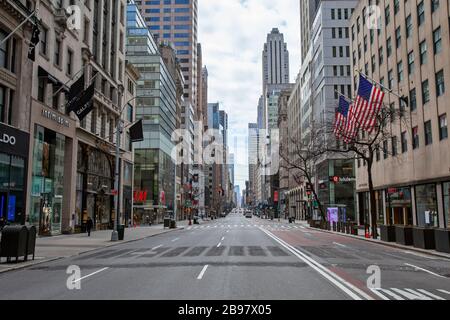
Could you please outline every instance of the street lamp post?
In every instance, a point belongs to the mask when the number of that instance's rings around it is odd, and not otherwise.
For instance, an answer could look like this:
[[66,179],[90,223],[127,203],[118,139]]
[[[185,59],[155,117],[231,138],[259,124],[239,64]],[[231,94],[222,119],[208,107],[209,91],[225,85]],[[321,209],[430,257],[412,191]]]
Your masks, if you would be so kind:
[[115,164],[115,168],[114,197],[114,207],[115,213],[114,224],[114,228],[111,237],[111,241],[118,241],[118,221],[119,213],[118,215],[119,205],[119,190],[120,186],[119,181],[120,149],[120,140],[121,134],[125,128],[123,123],[122,116],[123,112],[128,104],[132,101],[141,97],[135,96],[127,101],[122,108],[119,115],[119,119],[116,128],[116,140],[115,153],[116,159]]

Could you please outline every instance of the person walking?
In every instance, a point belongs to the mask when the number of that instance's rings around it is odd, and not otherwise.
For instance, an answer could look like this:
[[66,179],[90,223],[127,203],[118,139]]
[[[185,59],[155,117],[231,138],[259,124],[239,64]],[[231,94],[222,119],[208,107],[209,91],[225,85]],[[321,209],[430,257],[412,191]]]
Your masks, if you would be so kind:
[[91,230],[93,227],[93,222],[91,218],[92,217],[88,217],[88,219],[86,225],[87,232],[89,237],[90,237],[91,231]]

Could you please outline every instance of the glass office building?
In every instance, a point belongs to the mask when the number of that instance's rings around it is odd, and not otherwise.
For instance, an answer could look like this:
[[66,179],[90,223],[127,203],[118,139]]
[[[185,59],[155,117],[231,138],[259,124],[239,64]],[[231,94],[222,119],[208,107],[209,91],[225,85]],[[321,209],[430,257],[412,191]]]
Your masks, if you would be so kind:
[[147,217],[155,223],[161,222],[164,215],[168,210],[173,210],[174,199],[175,173],[174,164],[171,158],[171,152],[175,145],[171,140],[172,134],[176,128],[177,113],[176,84],[172,77],[159,52],[158,48],[139,11],[135,4],[129,3],[127,10],[127,58],[139,71],[141,76],[137,83],[136,119],[143,119],[144,141],[135,144],[134,203],[134,220],[138,224],[146,221]]

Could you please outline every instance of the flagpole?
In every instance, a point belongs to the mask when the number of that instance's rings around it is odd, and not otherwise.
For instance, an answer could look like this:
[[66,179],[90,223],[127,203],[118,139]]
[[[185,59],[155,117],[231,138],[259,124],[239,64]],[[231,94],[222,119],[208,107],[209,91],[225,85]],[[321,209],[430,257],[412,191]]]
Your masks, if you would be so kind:
[[[70,79],[64,83],[64,87],[65,86],[70,82],[74,80],[73,79],[81,72],[84,71],[86,67],[90,66],[90,64],[87,64],[82,68]],[[60,93],[63,88],[63,86],[61,86],[61,88],[56,91],[57,92],[53,94],[53,97]],[[98,74],[98,72],[95,76],[90,79],[91,82],[95,79]]]
[[21,23],[9,34],[0,42],[0,46],[2,45],[14,34],[25,24],[34,16],[38,13],[38,9],[36,9]]
[[365,74],[360,71],[361,70],[355,69],[355,72],[359,73],[362,76],[367,80],[369,80],[381,87],[393,95],[397,97],[403,101],[409,106],[409,102],[407,101],[407,97],[403,96],[401,96],[397,93],[392,90],[393,89],[388,88],[382,84],[376,81],[369,77]]
[[334,90],[336,94],[337,93],[341,96],[342,96],[348,100],[348,101],[353,102],[354,102],[354,99],[350,98],[347,96],[343,94],[336,90]]

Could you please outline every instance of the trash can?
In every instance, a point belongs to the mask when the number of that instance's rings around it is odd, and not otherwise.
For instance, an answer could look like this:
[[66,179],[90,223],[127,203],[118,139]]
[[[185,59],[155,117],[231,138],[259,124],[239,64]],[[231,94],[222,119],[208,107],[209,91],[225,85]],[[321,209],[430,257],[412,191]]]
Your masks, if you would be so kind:
[[170,229],[175,229],[176,227],[176,221],[173,219],[171,219],[170,222]]
[[35,226],[27,226],[27,243],[26,250],[25,261],[29,260],[28,259],[28,255],[33,255],[32,261],[33,260],[35,259],[35,252],[36,240],[37,230]]
[[2,235],[0,247],[0,258],[5,256],[10,263],[11,257],[15,257],[17,263],[19,257],[26,256],[27,247],[28,233],[27,227],[23,226],[6,226],[2,231]]
[[170,228],[170,223],[171,219],[169,217],[165,217],[164,220],[164,228]]
[[119,240],[124,240],[124,237],[125,225],[121,224],[122,225],[117,225],[118,237]]

